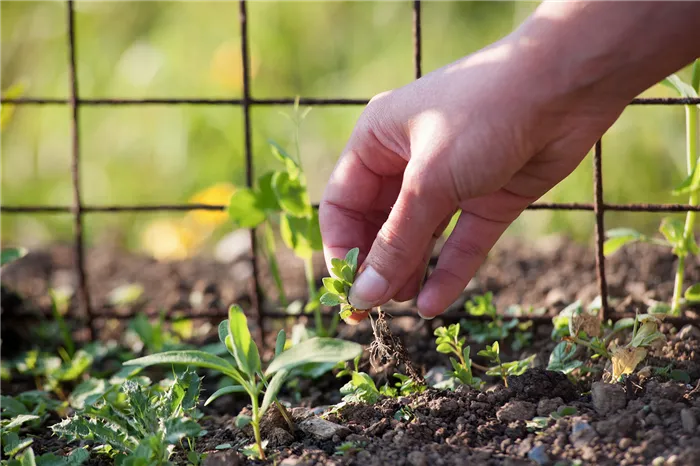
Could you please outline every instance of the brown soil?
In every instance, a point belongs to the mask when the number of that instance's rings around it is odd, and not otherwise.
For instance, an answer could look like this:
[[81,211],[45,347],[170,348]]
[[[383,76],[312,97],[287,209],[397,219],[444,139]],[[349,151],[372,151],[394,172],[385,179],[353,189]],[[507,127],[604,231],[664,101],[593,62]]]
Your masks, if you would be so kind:
[[[672,326],[663,326],[669,342],[655,351],[641,364],[660,368],[669,364],[689,374],[689,385],[655,376],[644,380],[633,378],[620,388],[623,402],[611,412],[596,411],[590,392],[600,373],[591,374],[575,386],[564,376],[543,371],[555,342],[550,339],[551,326],[541,325],[533,328],[533,345],[520,351],[511,351],[507,342],[501,346],[507,360],[536,354],[535,369],[518,378],[511,378],[507,389],[497,380],[487,378],[491,387],[482,393],[462,387],[455,392],[430,390],[422,394],[396,400],[386,399],[372,406],[363,405],[349,406],[326,418],[348,429],[324,441],[298,430],[291,434],[280,420],[269,419],[263,431],[269,442],[270,464],[385,464],[389,465],[510,464],[535,464],[532,459],[569,464],[695,464],[700,456],[700,331],[692,326],[683,330],[683,340]],[[526,246],[515,242],[503,243],[490,257],[453,311],[458,313],[464,300],[488,290],[493,292],[499,311],[512,304],[544,306],[552,313],[578,298],[588,302],[597,294],[593,254],[586,248],[558,240]],[[149,308],[188,309],[191,292],[202,291],[204,298],[199,310],[224,309],[230,302],[247,300],[246,259],[227,265],[202,259],[166,264],[105,249],[89,251],[88,264],[92,296],[96,309],[103,309],[110,291],[124,283],[141,283],[145,289],[144,301]],[[6,325],[15,316],[46,307],[46,289],[70,280],[70,250],[59,246],[50,251],[33,253],[3,271],[3,350],[23,344],[22,329]],[[632,245],[607,260],[609,290],[620,308],[630,310],[650,299],[670,299],[675,261],[668,251],[648,245]],[[252,440],[249,434],[234,428],[232,420],[241,407],[241,397],[236,400],[225,398],[206,410],[202,424],[209,434],[197,442],[197,450],[210,452],[208,464],[251,464],[234,450]],[[392,332],[401,342],[422,377],[432,369],[449,366],[448,356],[435,353],[432,328],[440,323],[405,318],[389,319]],[[297,389],[301,396],[283,394],[294,406],[317,408],[340,402],[339,388],[346,382],[329,374],[315,381],[301,380]],[[532,430],[524,420],[512,420],[512,411],[524,410],[531,419],[532,407],[542,414],[559,404],[575,407],[577,414],[549,422],[546,427]],[[46,431],[35,432],[35,452],[67,452],[72,448]],[[291,277],[287,289],[290,297],[301,297],[305,288],[299,262],[289,259],[286,268]],[[339,336],[368,344],[372,341],[372,328],[367,321],[358,327],[341,327]],[[372,374],[381,386],[394,369],[392,364],[375,372],[366,359],[361,368]],[[685,268],[689,284],[700,281],[700,262],[694,257]],[[337,455],[337,447],[347,441],[356,444],[343,455]],[[310,409],[292,409],[297,422],[310,414]],[[228,443],[235,448],[217,451],[216,446]],[[104,464],[97,457],[89,464]],[[5,338],[15,331],[15,341]],[[269,291],[270,279],[263,279]],[[479,345],[472,345],[473,356]]]

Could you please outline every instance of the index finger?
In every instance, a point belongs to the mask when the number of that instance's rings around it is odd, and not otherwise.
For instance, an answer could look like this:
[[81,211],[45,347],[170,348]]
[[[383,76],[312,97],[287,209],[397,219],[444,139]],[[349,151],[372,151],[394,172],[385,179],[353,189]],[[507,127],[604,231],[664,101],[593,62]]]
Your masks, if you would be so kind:
[[329,271],[331,258],[342,258],[351,248],[360,247],[361,261],[370,248],[378,232],[385,220],[400,190],[403,172],[407,164],[407,160],[383,146],[369,129],[361,132],[356,131],[337,164],[330,178],[319,207],[319,221],[323,242],[325,259]]

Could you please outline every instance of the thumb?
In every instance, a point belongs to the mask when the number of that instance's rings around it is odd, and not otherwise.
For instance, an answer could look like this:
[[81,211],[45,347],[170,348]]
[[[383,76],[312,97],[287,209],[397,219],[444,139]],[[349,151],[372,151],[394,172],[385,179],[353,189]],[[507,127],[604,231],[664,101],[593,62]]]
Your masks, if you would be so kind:
[[425,180],[426,174],[423,170],[420,178],[412,175],[411,163],[409,162],[399,195],[386,221],[380,229],[349,293],[350,304],[357,309],[364,310],[383,305],[397,294],[415,273],[418,267],[422,267],[425,253],[431,245],[436,231],[445,218],[453,211],[453,203],[438,189],[428,189]]

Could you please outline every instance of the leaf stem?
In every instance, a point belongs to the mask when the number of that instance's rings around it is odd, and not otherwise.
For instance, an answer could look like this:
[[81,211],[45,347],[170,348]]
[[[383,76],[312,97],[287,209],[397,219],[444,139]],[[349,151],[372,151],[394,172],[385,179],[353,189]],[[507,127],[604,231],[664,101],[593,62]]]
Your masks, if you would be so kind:
[[[700,154],[698,152],[698,116],[699,110],[697,106],[693,105],[685,105],[686,117],[686,145],[687,165],[688,175],[693,174],[689,199],[689,205],[693,206],[697,206],[700,200],[700,169],[696,170]],[[679,256],[677,265],[671,309],[671,313],[675,315],[680,314],[680,304],[683,288],[685,261],[685,256]],[[696,211],[687,211],[683,237],[683,241],[686,248],[694,239],[694,229],[696,218]]]
[[[308,298],[309,302],[313,300],[316,294],[315,279],[313,264],[313,259],[311,255],[306,256],[308,257],[304,257],[304,267],[308,290]],[[314,311],[314,320],[316,331],[318,336],[327,336],[325,331],[321,314],[321,308],[319,305]]]
[[260,418],[258,402],[258,394],[256,393],[250,392],[252,405],[252,417],[251,424],[253,428],[255,439],[256,445],[258,449],[260,459],[265,461],[266,457],[262,444],[260,429]]

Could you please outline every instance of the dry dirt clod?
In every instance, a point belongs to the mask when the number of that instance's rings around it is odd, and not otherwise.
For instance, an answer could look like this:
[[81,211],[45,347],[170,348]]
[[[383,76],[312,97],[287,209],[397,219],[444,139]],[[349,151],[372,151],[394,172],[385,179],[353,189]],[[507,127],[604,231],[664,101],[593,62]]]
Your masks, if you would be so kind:
[[687,433],[693,434],[697,430],[698,422],[694,414],[690,409],[685,408],[681,410],[680,416],[683,428]]
[[602,382],[596,382],[592,384],[591,392],[593,405],[595,409],[599,414],[604,415],[609,413],[613,413],[625,407],[627,402],[626,394],[621,386],[614,384],[610,384]]
[[384,312],[378,307],[378,315],[375,321],[370,314],[370,321],[374,335],[374,339],[369,348],[370,358],[370,363],[375,370],[385,365],[391,360],[395,360],[400,364],[404,365],[407,375],[416,382],[420,384],[425,384],[425,380],[414,367],[404,346],[400,340],[393,335],[389,328]]
[[316,417],[311,417],[302,421],[298,425],[299,429],[305,433],[313,436],[319,439],[326,440],[332,439],[336,435],[341,438],[345,438],[350,432],[347,427]]
[[536,410],[536,405],[532,403],[524,401],[515,400],[507,403],[497,411],[496,416],[499,421],[504,422],[509,422],[522,420],[523,421],[530,420],[535,416]]

